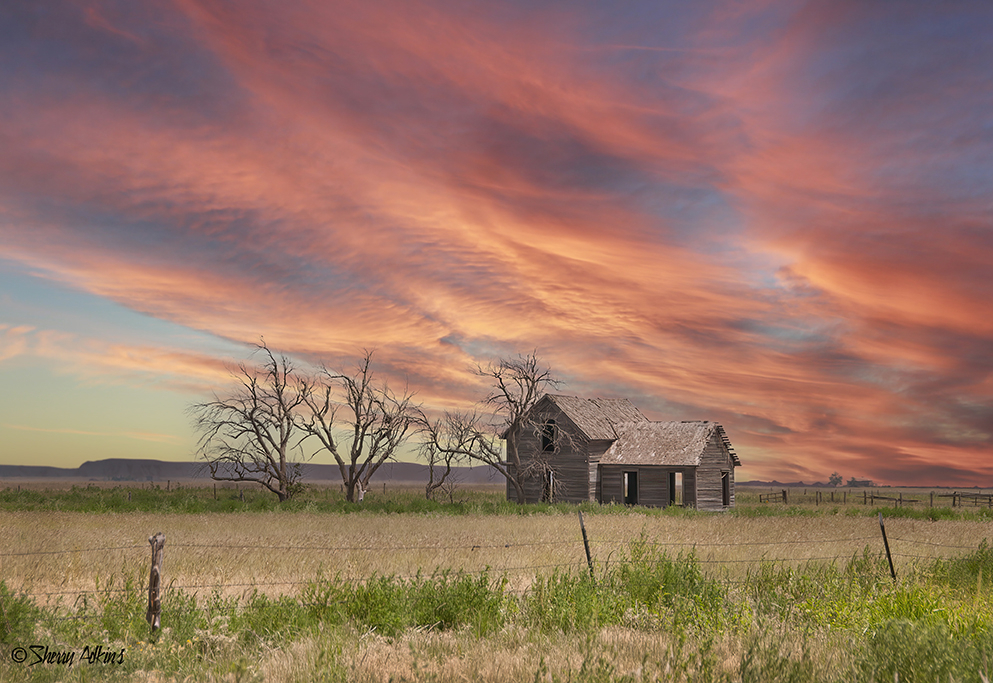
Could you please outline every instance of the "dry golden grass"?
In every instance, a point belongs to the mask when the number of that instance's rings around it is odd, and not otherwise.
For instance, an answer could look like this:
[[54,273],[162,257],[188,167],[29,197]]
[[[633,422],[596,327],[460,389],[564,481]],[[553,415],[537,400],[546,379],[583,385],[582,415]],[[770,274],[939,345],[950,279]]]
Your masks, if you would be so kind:
[[[568,672],[578,672],[586,659],[592,662],[602,656],[618,676],[631,675],[639,681],[646,659],[653,664],[667,661],[671,642],[664,636],[620,628],[609,628],[598,633],[585,642],[559,634],[539,636],[517,629],[506,629],[487,639],[475,639],[459,633],[445,632],[415,632],[398,639],[387,639],[374,634],[357,634],[343,646],[339,662],[349,673],[348,680],[368,683],[406,680],[455,681],[477,681],[489,683],[506,683],[535,680],[536,672],[545,671],[542,681],[567,680]],[[330,645],[319,637],[296,642],[291,648],[276,652],[258,666],[266,681],[299,681],[312,674],[322,651]]]
[[[60,512],[8,512],[0,522],[0,574],[11,588],[42,596],[40,603],[58,599],[58,594],[92,590],[113,576],[142,576],[149,564],[148,536],[162,530],[166,536],[164,575],[166,582],[193,594],[208,595],[215,589],[225,596],[240,595],[256,588],[270,595],[296,593],[305,582],[330,573],[360,580],[374,574],[412,575],[442,569],[477,571],[489,566],[494,574],[508,574],[511,590],[524,590],[535,573],[547,573],[563,565],[579,569],[586,565],[577,516],[556,514],[529,516],[424,516],[420,515],[273,513],[213,514],[103,514]],[[738,576],[762,561],[845,560],[868,546],[873,552],[883,550],[878,524],[874,518],[838,516],[741,518],[727,515],[664,517],[633,515],[587,515],[586,522],[595,561],[601,564],[626,554],[626,543],[642,535],[676,552],[694,548],[708,571]],[[962,555],[993,534],[993,525],[987,522],[952,520],[933,521],[894,518],[885,522],[898,571],[916,558]],[[121,546],[127,549],[92,550]]]
[[[747,649],[749,636],[726,636],[706,644],[665,633],[652,633],[619,627],[604,628],[588,636],[541,634],[510,626],[482,640],[465,632],[413,631],[396,638],[386,638],[371,632],[339,630],[297,640],[284,648],[272,649],[265,658],[248,668],[258,679],[273,683],[319,680],[344,680],[356,683],[384,683],[391,681],[514,683],[521,681],[609,680],[690,681],[703,669],[721,671],[735,679],[743,651]],[[821,674],[830,668],[847,680],[851,666],[851,653],[845,653],[843,639],[820,637],[815,643],[792,631],[769,631],[762,636],[767,642],[773,640],[778,651],[798,658],[803,648]],[[153,674],[141,680],[161,682],[181,680]],[[209,680],[232,682],[239,678],[229,673]],[[711,660],[711,664],[701,664],[701,656]],[[585,665],[588,671],[582,678],[578,675]]]

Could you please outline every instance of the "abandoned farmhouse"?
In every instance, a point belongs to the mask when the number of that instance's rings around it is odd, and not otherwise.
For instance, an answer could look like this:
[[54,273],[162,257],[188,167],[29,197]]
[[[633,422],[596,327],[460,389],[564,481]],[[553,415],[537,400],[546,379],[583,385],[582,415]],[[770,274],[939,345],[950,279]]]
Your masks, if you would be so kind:
[[[526,502],[550,501],[578,503],[588,501],[660,507],[677,504],[702,510],[720,511],[734,506],[734,468],[741,464],[722,426],[712,421],[649,421],[628,399],[593,399],[547,394],[534,405],[515,438],[522,469],[526,472],[524,487]],[[508,481],[507,499],[516,499],[515,489]],[[512,436],[508,430],[503,436],[506,441]]]

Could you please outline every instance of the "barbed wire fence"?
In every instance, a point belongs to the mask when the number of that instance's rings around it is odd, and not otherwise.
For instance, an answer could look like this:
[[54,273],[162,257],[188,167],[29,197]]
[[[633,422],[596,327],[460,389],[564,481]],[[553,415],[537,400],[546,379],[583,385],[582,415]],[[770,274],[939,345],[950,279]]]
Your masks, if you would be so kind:
[[[566,540],[454,544],[444,545],[343,545],[171,543],[168,550],[187,549],[342,553],[347,552],[397,553],[428,550],[444,551],[576,546],[578,559],[564,562],[524,564],[470,569],[437,566],[431,572],[459,576],[475,576],[486,574],[505,577],[514,573],[540,573],[547,570],[582,569],[584,559],[588,561],[592,577],[594,560],[590,550],[591,545],[597,548],[596,562],[603,567],[628,561],[623,557],[613,559],[614,550],[637,543],[669,553],[692,553],[696,562],[706,566],[759,567],[802,563],[851,561],[859,552],[811,556],[723,558],[697,556],[697,550],[713,548],[723,549],[868,543],[882,541],[879,535],[871,535],[825,539],[820,538],[758,541],[677,541],[653,539],[588,539],[584,537]],[[321,579],[198,583],[180,584],[163,580],[161,586],[154,585],[154,568],[149,585],[149,624],[158,616],[158,601],[163,593],[179,590],[194,592],[209,590],[306,587],[318,583]],[[925,546],[933,550],[974,551],[979,547],[890,536],[900,551],[892,553],[886,548],[891,564],[893,555],[908,561],[937,559],[933,553],[924,554],[906,549]],[[4,558],[39,557],[86,553],[122,551],[148,551],[148,545],[128,544],[54,550],[0,552],[0,563]],[[109,585],[102,588],[30,592],[21,590],[20,595],[32,598],[75,596],[74,606],[87,596],[134,592],[141,589],[133,585],[114,588]],[[351,582],[362,583],[377,577],[408,581],[425,577],[421,570],[413,574],[388,574],[346,578]],[[103,618],[97,614],[75,614],[53,618],[60,621]],[[731,584],[744,584],[745,580],[733,580],[726,574],[722,580]],[[529,588],[503,590],[510,594],[525,594]],[[578,552],[584,543],[587,551],[585,559]],[[885,537],[881,515],[880,527]]]

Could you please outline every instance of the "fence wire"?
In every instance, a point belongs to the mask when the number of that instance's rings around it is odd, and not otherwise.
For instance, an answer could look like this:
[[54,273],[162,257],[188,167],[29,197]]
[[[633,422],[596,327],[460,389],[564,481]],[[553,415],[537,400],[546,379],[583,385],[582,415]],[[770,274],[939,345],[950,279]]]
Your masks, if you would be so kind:
[[[371,551],[455,550],[504,549],[544,546],[578,545],[584,543],[581,538],[571,540],[469,544],[457,545],[389,545],[371,546],[297,545],[239,544],[169,543],[168,548],[183,548],[253,550],[280,550],[340,552]],[[847,543],[876,540],[878,536],[869,536],[828,539],[811,539],[731,542],[664,541],[656,540],[646,541],[646,545],[653,547],[679,548],[719,547],[726,548],[756,546]],[[148,551],[148,544],[129,545],[55,550],[0,553],[0,557],[20,557],[140,549]],[[630,545],[632,540],[597,540],[589,540],[591,545]],[[970,546],[945,545],[920,541],[906,540],[940,547],[972,549]]]
[[[583,539],[568,540],[444,545],[384,545],[380,546],[229,544],[171,543],[170,548],[346,552],[388,552],[422,550],[456,550],[505,549],[526,547],[582,545]],[[726,542],[674,542],[655,539],[645,541],[646,546],[669,549],[722,548],[853,543],[880,540],[878,535],[845,538]],[[366,582],[378,577],[407,580],[440,574],[465,575],[493,574],[497,576],[509,573],[568,568],[585,568],[584,557],[569,562],[493,567],[472,570],[436,567],[429,573],[422,571],[412,574],[386,574],[348,580]],[[767,565],[850,560],[853,555],[820,555],[811,557],[696,558],[702,565]],[[181,584],[170,583],[163,590],[187,590],[194,591],[239,588],[254,589],[277,586],[302,586],[314,584],[320,580],[264,581]],[[0,557],[48,556],[86,552],[101,552],[121,550],[148,550],[147,544],[136,544],[88,548],[0,553]],[[117,588],[109,587],[87,590],[63,590],[20,593],[29,597],[104,595],[133,592],[145,592],[147,588],[134,586]],[[955,550],[974,550],[978,547],[942,543],[897,537],[889,537],[893,542]],[[603,546],[630,545],[633,541],[629,540],[591,540],[590,545]],[[913,559],[934,559],[930,556],[903,552],[891,552],[894,557]],[[609,555],[602,563],[607,566],[612,563]],[[726,577],[728,583],[742,583]],[[624,563],[623,557],[612,562]]]

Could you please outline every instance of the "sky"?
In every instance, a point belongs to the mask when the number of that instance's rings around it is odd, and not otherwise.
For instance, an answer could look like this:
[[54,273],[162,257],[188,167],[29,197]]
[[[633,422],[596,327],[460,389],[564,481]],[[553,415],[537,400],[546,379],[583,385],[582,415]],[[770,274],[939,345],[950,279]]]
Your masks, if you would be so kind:
[[348,367],[369,348],[379,377],[410,387],[428,410],[467,408],[487,393],[471,365],[536,350],[571,395],[630,398],[650,419],[701,419],[722,422],[743,463],[737,479],[824,481],[832,472],[894,485],[993,486],[993,40],[993,5],[987,2],[737,1],[668,2],[365,0],[8,1],[0,5],[0,463],[71,467],[108,456],[192,460],[196,438],[184,408],[229,387],[231,366],[248,361],[258,339],[298,360]]

